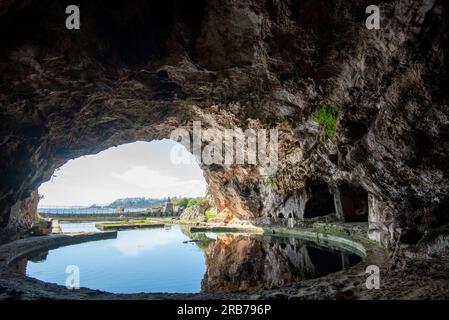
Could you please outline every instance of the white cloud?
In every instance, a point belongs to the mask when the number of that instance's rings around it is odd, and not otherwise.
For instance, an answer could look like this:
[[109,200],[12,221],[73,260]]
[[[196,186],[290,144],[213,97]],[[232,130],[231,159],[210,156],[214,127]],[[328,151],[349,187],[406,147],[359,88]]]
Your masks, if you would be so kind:
[[197,191],[193,192],[192,196],[198,195],[198,191],[203,195],[205,191],[205,185],[202,180],[182,180],[176,177],[160,174],[158,171],[152,170],[145,166],[141,165],[133,165],[131,168],[122,173],[114,172],[110,175],[126,184],[137,187],[150,193],[155,197],[164,197],[173,193],[174,190],[177,190],[178,194],[188,196],[193,190],[199,190]]
[[137,186],[141,188],[168,187],[174,187],[180,180],[174,177],[161,175],[159,172],[150,169],[142,165],[134,165],[129,169],[122,173],[113,172],[112,176],[128,184]]
[[40,203],[41,206],[48,205],[68,206],[73,205],[107,204],[118,198],[131,197],[146,197],[187,196],[204,196],[206,189],[206,183],[201,170],[196,163],[177,165],[170,158],[170,151],[177,142],[169,140],[163,140],[150,142],[137,142],[108,149],[95,155],[85,156],[69,161],[56,172],[56,176],[49,181],[41,185],[38,192],[45,197]]

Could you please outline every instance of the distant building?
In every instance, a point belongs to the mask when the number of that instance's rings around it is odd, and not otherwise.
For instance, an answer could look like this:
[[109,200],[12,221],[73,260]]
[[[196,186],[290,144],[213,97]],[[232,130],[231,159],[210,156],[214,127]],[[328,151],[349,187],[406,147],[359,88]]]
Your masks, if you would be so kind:
[[174,210],[174,206],[169,197],[164,205],[162,209],[162,213],[165,215],[173,215],[175,211]]
[[121,206],[119,206],[115,209],[115,213],[123,213],[125,212],[125,208]]

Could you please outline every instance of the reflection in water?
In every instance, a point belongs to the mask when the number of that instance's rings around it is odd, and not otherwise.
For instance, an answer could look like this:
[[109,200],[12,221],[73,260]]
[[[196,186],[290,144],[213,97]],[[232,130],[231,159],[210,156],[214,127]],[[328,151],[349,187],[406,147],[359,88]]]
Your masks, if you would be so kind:
[[155,229],[150,232],[127,232],[125,237],[123,232],[118,232],[118,241],[111,242],[111,247],[119,251],[124,256],[138,256],[146,252],[166,246],[170,246],[170,244],[177,243],[183,241],[184,237],[177,232],[167,232],[168,229]]
[[211,243],[205,248],[206,256],[206,273],[202,282],[202,292],[231,292],[242,291],[246,292],[255,291],[266,288],[271,288],[294,283],[306,279],[316,278],[349,267],[362,259],[356,255],[345,252],[332,251],[308,242],[295,238],[273,237],[255,237],[228,235],[218,237],[218,240]]
[[26,270],[28,262],[29,261],[36,263],[43,262],[47,259],[48,251],[40,251],[38,252],[33,252],[29,253],[26,257],[22,257],[18,259],[13,263],[10,265],[10,269],[15,272],[19,273],[26,274]]
[[12,271],[21,273],[46,281],[64,285],[66,277],[65,270],[66,266],[72,264],[79,266],[81,274],[81,286],[117,293],[156,292],[235,292],[239,291],[250,292],[289,284],[325,275],[348,267],[358,262],[361,258],[347,252],[328,249],[296,238],[200,233],[190,233],[188,227],[173,226],[165,229],[137,230],[118,232],[116,239],[108,239],[77,244],[31,254],[17,260],[10,265]]
[[65,268],[69,265],[77,265],[80,271],[80,286],[116,293],[163,292],[180,292],[184,293],[197,292],[201,291],[201,281],[205,271],[204,251],[193,243],[183,244],[189,238],[181,232],[177,225],[169,229],[163,229],[131,230],[118,232],[116,238],[93,241],[65,246],[49,250],[46,261],[38,263],[28,261],[26,268],[22,266],[25,262],[21,261],[22,267],[12,267],[16,271],[24,270],[28,276],[47,282],[65,285],[67,276]]

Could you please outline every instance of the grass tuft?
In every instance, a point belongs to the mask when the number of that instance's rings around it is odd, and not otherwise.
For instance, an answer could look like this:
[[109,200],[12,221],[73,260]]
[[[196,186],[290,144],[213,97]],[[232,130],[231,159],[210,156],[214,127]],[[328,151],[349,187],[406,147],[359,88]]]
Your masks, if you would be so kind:
[[324,126],[324,130],[326,137],[331,138],[335,135],[335,129],[338,113],[338,107],[334,105],[322,104],[320,109],[318,111],[314,113],[313,118],[316,121],[320,124]]

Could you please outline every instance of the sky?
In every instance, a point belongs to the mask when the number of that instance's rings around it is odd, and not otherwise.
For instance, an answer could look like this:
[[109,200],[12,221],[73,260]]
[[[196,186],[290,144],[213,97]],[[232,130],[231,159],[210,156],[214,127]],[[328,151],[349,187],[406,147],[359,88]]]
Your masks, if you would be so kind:
[[161,198],[177,196],[197,197],[205,195],[206,183],[202,171],[195,160],[187,161],[172,161],[171,152],[175,148],[177,156],[192,159],[194,158],[184,147],[175,141],[165,139],[149,142],[136,142],[111,148],[94,155],[88,155],[69,161],[56,171],[50,181],[43,183],[39,189],[39,194],[44,196],[39,203],[40,207],[51,205],[60,206],[70,206],[74,205],[87,206],[94,204],[101,205],[108,204],[119,198],[132,197]]

